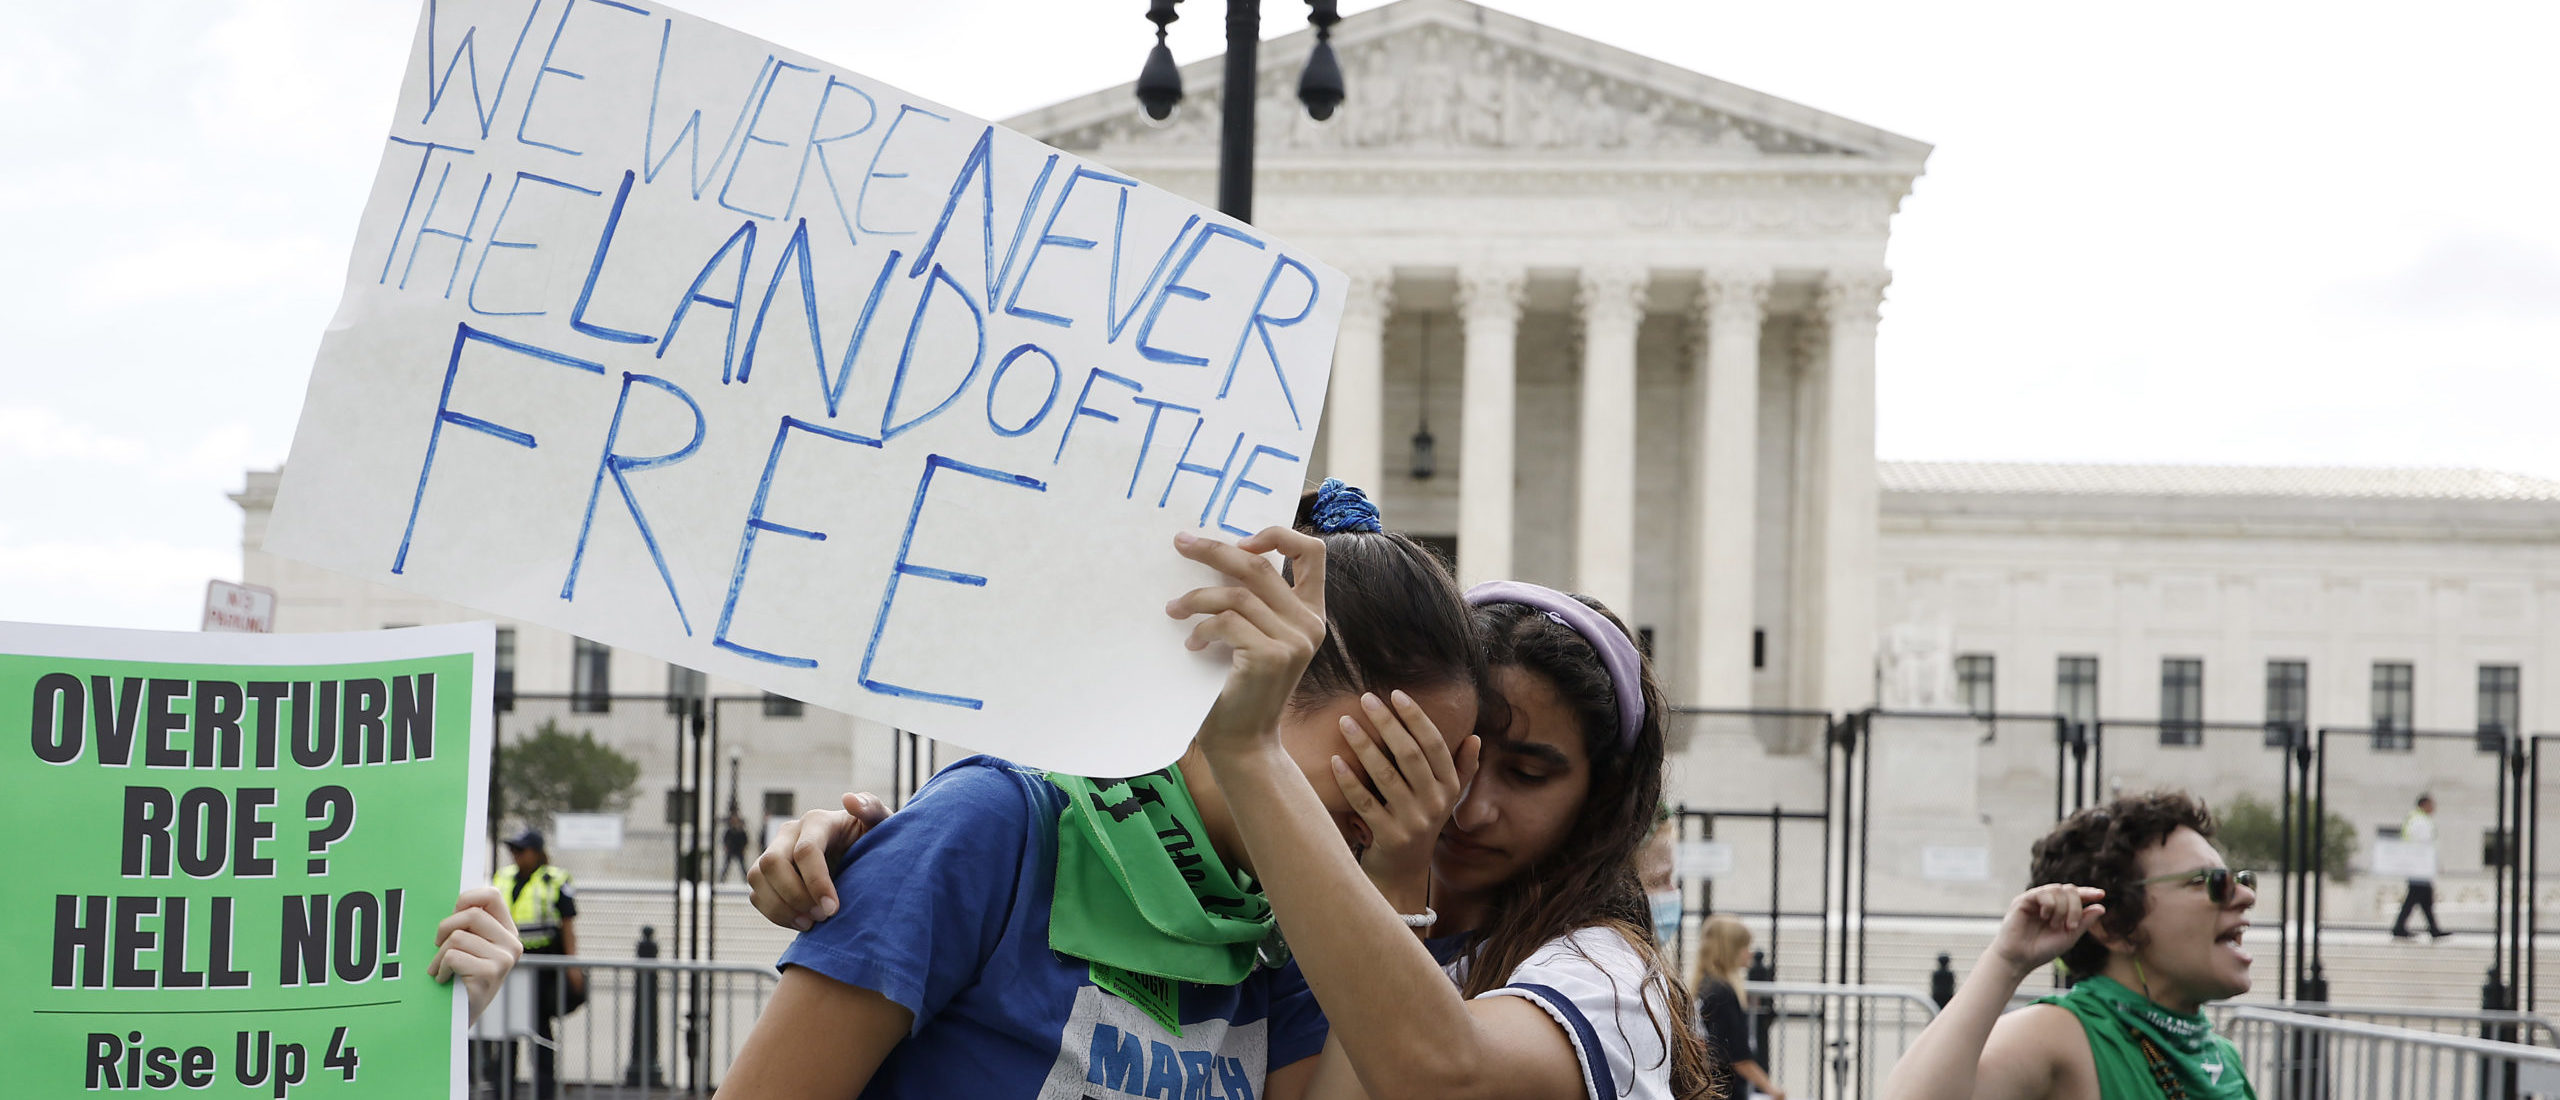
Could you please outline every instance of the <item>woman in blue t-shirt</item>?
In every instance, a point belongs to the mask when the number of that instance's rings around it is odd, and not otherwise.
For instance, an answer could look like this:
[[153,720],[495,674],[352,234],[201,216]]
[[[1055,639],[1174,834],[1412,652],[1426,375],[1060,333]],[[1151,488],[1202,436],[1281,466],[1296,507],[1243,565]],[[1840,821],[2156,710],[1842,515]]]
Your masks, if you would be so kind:
[[[1595,603],[1534,586],[1496,582],[1468,593],[1500,694],[1480,724],[1488,739],[1450,752],[1436,730],[1447,728],[1408,698],[1363,698],[1358,716],[1342,715],[1347,755],[1314,790],[1338,792],[1352,812],[1356,868],[1321,820],[1343,825],[1342,809],[1309,798],[1273,755],[1287,739],[1202,731],[1221,777],[1239,775],[1235,791],[1221,790],[1244,829],[1259,872],[1283,914],[1285,931],[1338,1027],[1312,1086],[1317,1096],[1705,1096],[1704,1051],[1686,1026],[1686,997],[1661,967],[1634,863],[1659,798],[1663,752],[1661,694],[1623,625]],[[847,812],[821,811],[785,828],[751,875],[757,907],[777,923],[804,927],[837,911],[825,860],[887,811],[867,795],[846,795]],[[1405,929],[1417,928],[1453,959],[1446,982],[1426,978],[1434,964]]]
[[[1119,781],[1039,773],[984,756],[960,761],[933,778],[903,812],[873,828],[832,885],[842,904],[863,918],[815,924],[783,954],[784,975],[722,1085],[722,1096],[1078,1096],[1299,1097],[1313,1071],[1326,1028],[1294,967],[1288,967],[1225,799],[1196,743],[1173,768]],[[1199,620],[1188,643],[1196,650],[1249,634],[1266,644],[1236,647],[1229,682],[1202,727],[1269,730],[1312,799],[1319,779],[1333,848],[1361,822],[1332,780],[1331,762],[1346,750],[1338,722],[1376,692],[1411,699],[1444,730],[1473,728],[1483,664],[1466,609],[1446,572],[1418,542],[1382,531],[1359,494],[1331,482],[1301,505],[1310,533],[1273,528],[1233,545],[1181,535],[1176,551],[1219,570],[1233,583],[1182,594],[1166,607],[1170,617]],[[1260,556],[1277,549],[1303,567],[1285,575]]]

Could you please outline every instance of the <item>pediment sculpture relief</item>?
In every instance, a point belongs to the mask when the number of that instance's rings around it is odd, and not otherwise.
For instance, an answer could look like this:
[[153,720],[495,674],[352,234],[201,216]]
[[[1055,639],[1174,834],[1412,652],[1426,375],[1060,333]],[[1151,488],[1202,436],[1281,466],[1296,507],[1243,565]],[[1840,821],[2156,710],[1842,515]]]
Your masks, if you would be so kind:
[[[1855,151],[1666,95],[1645,86],[1455,28],[1430,25],[1339,47],[1349,97],[1329,122],[1312,121],[1294,99],[1298,58],[1265,65],[1259,79],[1258,148],[1271,151],[1378,149],[1424,152],[1525,151],[1751,158],[1766,155],[1857,155]],[[1214,148],[1221,106],[1219,88],[1189,94],[1172,120],[1155,124],[1136,110],[1044,139],[1063,148],[1087,152],[1111,148]]]

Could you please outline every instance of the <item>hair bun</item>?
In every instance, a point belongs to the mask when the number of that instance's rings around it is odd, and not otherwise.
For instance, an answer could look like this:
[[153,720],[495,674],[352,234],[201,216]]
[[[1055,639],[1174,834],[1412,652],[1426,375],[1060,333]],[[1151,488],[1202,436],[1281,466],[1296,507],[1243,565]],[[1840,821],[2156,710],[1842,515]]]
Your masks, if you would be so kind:
[[1360,489],[1348,485],[1336,478],[1326,478],[1315,491],[1311,512],[1312,526],[1317,534],[1330,534],[1344,532],[1383,532],[1379,511]]

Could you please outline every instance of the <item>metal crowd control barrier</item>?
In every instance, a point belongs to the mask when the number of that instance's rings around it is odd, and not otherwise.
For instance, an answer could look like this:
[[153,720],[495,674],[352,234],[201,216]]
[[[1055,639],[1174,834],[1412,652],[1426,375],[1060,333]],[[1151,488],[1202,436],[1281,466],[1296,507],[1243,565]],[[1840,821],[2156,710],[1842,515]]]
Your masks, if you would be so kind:
[[[714,1092],[769,998],[780,976],[772,966],[700,960],[602,959],[580,956],[525,955],[503,992],[475,1029],[468,1064],[473,1098],[539,1100],[535,1077],[539,1048],[549,1047],[556,1068],[557,1096],[565,1100],[642,1100],[649,1097],[707,1096]],[[573,968],[584,972],[587,1002],[564,1017],[552,1020],[548,1039],[540,1036],[532,990],[542,985],[542,973]],[[508,1001],[517,1004],[510,1020]]]
[[1882,1080],[1937,1012],[1937,1006],[1918,991],[1900,987],[1833,984],[1752,982],[1744,990],[1751,1009],[1761,1063],[1776,1084],[1794,1096],[1850,1100],[1874,1095]]
[[[1850,778],[1857,770],[1858,726],[1826,711],[1779,708],[1672,707],[1675,741],[1686,750],[1705,738],[1748,738],[1739,743],[1802,740],[1822,753],[1823,793],[1818,803],[1710,809],[1681,804],[1674,812],[1679,841],[1716,840],[1718,819],[1761,822],[1769,831],[1765,911],[1751,908],[1736,890],[1719,891],[1715,877],[1675,868],[1675,882],[1683,896],[1683,920],[1668,946],[1674,959],[1686,963],[1690,922],[1721,912],[1763,921],[1755,952],[1773,974],[1784,960],[1799,974],[1809,972],[1821,981],[1831,981],[1835,962],[1843,979],[1849,976],[1846,938],[1852,923],[1846,915],[1850,864],[1845,854],[1856,834],[1856,790]],[[1810,967],[1804,964],[1805,951],[1781,954],[1782,922],[1809,922],[1814,930]],[[1817,832],[1815,842],[1781,837],[1789,830]],[[1799,937],[1782,937],[1787,944],[1799,943]]]
[[[2529,806],[2527,741],[2495,729],[2466,731],[2323,726],[2312,732],[2313,755],[2307,780],[2310,799],[2308,822],[2307,944],[2295,956],[2295,997],[2305,1000],[2325,999],[2328,986],[2323,968],[2325,852],[2330,759],[2349,738],[2362,739],[2366,751],[2406,754],[2423,766],[2460,764],[2473,767],[2486,760],[2496,787],[2495,818],[2503,838],[2504,855],[2493,868],[2492,960],[2481,995],[2484,1010],[2516,1010],[2527,964],[2527,896],[2533,888],[2517,855]],[[2441,746],[2454,747],[2431,763],[2423,750],[2438,751]]]
[[2273,1100],[2497,1100],[2560,1096],[2560,1050],[2246,1005],[2232,1009],[2221,1030],[2239,1049],[2243,1065],[2259,1096]]
[[2377,1025],[2436,1035],[2518,1043],[2560,1050],[2560,1027],[2544,1017],[2522,1012],[2479,1009],[2447,1009],[2411,1006],[2337,1004],[2318,1002],[2263,1002],[2239,1004],[2227,1003],[2207,1007],[2206,1012],[2221,1026],[2227,1026],[2243,1010],[2282,1012]]

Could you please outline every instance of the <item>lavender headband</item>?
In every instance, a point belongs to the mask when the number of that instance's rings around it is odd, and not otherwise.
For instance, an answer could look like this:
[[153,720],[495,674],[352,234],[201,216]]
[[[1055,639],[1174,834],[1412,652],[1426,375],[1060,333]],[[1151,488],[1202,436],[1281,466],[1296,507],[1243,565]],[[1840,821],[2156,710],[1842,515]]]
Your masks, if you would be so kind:
[[1599,613],[1564,593],[1541,586],[1515,581],[1491,581],[1474,586],[1465,593],[1465,601],[1471,606],[1499,603],[1515,603],[1541,611],[1550,619],[1575,631],[1598,655],[1611,680],[1620,716],[1619,747],[1622,752],[1632,749],[1641,728],[1645,707],[1641,683],[1641,659],[1631,640]]

